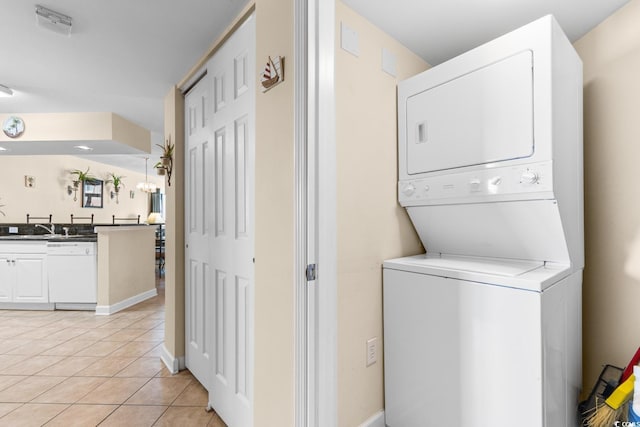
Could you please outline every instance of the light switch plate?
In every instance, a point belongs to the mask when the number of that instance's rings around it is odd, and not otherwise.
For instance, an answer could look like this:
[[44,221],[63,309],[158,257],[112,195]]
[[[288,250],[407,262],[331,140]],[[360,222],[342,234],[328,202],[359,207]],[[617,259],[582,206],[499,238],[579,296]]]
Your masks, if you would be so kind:
[[349,27],[341,21],[341,48],[357,57],[359,56],[359,40],[358,33],[353,29]]

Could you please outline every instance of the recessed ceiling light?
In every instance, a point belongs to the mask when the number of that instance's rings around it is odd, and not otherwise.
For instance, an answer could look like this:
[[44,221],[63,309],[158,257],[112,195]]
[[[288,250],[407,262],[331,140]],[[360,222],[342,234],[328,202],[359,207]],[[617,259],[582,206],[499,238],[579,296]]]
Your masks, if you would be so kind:
[[79,146],[74,146],[74,148],[85,151],[90,151],[94,149],[85,145],[77,145]]
[[0,84],[0,97],[5,97],[12,96],[13,94],[13,90],[10,88],[4,85]]
[[72,18],[68,16],[36,4],[36,24],[39,26],[64,35],[70,36],[72,25]]

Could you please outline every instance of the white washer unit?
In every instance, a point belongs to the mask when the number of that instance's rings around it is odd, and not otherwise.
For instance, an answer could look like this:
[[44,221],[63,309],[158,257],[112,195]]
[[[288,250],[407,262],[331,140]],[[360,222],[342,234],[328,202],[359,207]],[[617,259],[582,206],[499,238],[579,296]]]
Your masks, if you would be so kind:
[[576,409],[581,381],[581,286],[584,263],[582,171],[582,63],[553,17],[547,16],[398,84],[399,150],[399,197],[427,250],[427,254],[384,262],[385,416],[388,427],[445,425],[557,427],[577,425]]

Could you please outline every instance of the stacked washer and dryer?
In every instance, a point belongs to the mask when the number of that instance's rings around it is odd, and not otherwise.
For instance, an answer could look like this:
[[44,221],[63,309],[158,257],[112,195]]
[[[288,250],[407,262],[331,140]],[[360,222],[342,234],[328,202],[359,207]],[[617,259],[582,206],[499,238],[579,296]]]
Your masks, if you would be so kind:
[[576,409],[581,382],[581,288],[584,263],[582,137],[582,62],[553,17],[547,16],[398,84],[399,150],[399,202],[405,207],[428,253],[423,255],[384,261],[385,419],[388,427],[434,426],[561,427],[577,425]]

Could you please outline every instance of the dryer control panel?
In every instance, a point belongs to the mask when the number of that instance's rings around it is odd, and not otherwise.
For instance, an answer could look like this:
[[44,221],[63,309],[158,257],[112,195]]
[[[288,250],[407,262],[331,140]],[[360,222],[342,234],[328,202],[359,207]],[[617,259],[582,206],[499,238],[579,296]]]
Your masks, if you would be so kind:
[[498,201],[542,199],[553,198],[552,162],[548,161],[500,168],[490,168],[454,174],[450,173],[426,178],[411,180],[403,180],[398,183],[398,198],[402,206],[410,206],[465,203],[474,203]]

